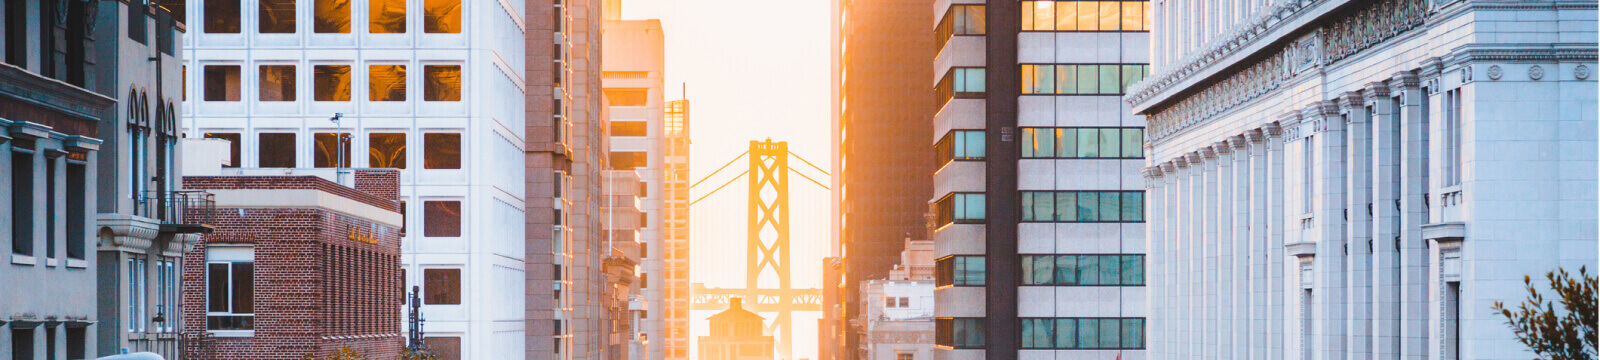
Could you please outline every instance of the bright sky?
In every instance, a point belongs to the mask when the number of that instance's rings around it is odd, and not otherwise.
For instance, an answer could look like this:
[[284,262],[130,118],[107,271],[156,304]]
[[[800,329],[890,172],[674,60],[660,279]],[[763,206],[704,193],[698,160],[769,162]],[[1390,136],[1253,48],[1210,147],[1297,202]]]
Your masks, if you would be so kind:
[[[830,5],[829,1],[646,0],[624,0],[622,19],[660,19],[666,35],[666,99],[679,99],[681,84],[686,82],[691,106],[691,179],[699,180],[749,148],[749,140],[788,141],[791,151],[829,171],[830,141]],[[747,182],[741,179],[691,209],[691,282],[704,282],[710,287],[734,288],[744,286]],[[820,260],[827,255],[829,192],[797,176],[790,176],[791,214],[792,287],[820,288]],[[816,359],[816,320],[821,314],[813,312],[794,315],[795,359]],[[691,190],[691,195],[698,198],[749,167],[744,159]],[[825,185],[831,182],[799,161],[791,160],[791,167],[802,170]],[[704,321],[696,319],[693,331],[697,336],[709,334]],[[715,311],[697,311],[691,316],[702,320]],[[761,314],[771,319],[775,314]]]

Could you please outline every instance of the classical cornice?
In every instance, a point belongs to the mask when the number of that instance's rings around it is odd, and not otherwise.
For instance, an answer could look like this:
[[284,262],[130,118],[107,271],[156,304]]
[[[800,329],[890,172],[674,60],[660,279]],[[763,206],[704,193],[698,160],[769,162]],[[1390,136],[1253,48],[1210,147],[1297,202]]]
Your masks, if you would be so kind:
[[1452,52],[1441,59],[1444,67],[1453,67],[1480,62],[1548,62],[1571,61],[1596,61],[1598,52],[1594,44],[1561,43],[1545,44],[1468,44],[1455,48]]
[[1404,91],[1416,88],[1420,86],[1420,78],[1414,73],[1410,71],[1401,71],[1393,74],[1387,84],[1388,88],[1397,90],[1398,91]]
[[8,96],[85,119],[99,121],[104,111],[108,111],[116,104],[117,100],[55,79],[43,77],[10,64],[0,63],[0,95]]
[[1375,102],[1390,97],[1391,93],[1387,81],[1374,81],[1367,84],[1361,92],[1364,102]]
[[1176,61],[1160,73],[1150,76],[1129,88],[1125,100],[1134,106],[1135,112],[1142,113],[1150,107],[1183,90],[1180,86],[1185,87],[1193,86],[1192,79],[1209,77],[1221,71],[1224,66],[1215,66],[1227,59],[1229,63],[1238,61],[1240,57],[1262,50],[1271,43],[1282,39],[1309,23],[1309,19],[1303,19],[1307,13],[1325,13],[1338,6],[1324,6],[1336,1],[1328,0],[1288,0],[1265,11],[1241,26],[1236,27],[1232,33],[1215,38],[1201,50],[1192,52],[1183,59]]

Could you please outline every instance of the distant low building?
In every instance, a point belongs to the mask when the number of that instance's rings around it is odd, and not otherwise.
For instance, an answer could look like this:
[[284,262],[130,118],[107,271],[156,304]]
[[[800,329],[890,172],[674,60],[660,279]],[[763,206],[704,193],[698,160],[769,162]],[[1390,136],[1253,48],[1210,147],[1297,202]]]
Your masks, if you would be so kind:
[[701,360],[769,360],[774,359],[775,337],[763,334],[764,318],[754,313],[742,308],[742,298],[729,298],[729,309],[708,318],[711,336],[699,336],[699,354]]
[[[395,359],[403,345],[400,312],[404,284],[399,251],[404,224],[398,206],[400,172],[390,169],[226,169],[216,176],[186,176],[185,188],[206,190],[216,195],[215,232],[203,237],[183,261],[183,332],[187,359],[299,359],[307,355],[320,358],[345,346],[371,359]],[[464,285],[461,269],[426,269],[421,298],[431,303],[458,302]]]
[[863,281],[860,285],[860,294],[862,314],[855,322],[859,336],[856,358],[862,360],[901,360],[932,359],[934,347],[934,299],[933,242],[928,240],[906,240],[900,263],[890,270],[888,279]]

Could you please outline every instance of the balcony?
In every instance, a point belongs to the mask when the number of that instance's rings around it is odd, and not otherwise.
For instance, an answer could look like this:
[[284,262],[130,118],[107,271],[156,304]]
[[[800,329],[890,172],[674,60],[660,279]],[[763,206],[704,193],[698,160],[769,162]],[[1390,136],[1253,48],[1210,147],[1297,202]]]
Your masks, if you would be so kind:
[[199,234],[212,232],[214,219],[215,205],[213,194],[203,191],[185,190],[181,191],[147,191],[142,194],[137,205],[145,216],[159,220],[161,232],[179,234]]

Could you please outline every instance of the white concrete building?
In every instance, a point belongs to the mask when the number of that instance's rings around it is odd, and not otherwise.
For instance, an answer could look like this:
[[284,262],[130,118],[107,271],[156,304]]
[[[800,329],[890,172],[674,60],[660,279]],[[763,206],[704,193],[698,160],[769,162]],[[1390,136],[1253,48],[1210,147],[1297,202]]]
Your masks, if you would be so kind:
[[[604,32],[602,43],[604,60],[602,79],[609,112],[610,169],[636,170],[643,184],[643,191],[638,201],[645,220],[639,230],[639,239],[643,245],[640,264],[641,290],[647,309],[644,313],[641,329],[647,341],[634,344],[645,359],[686,358],[688,328],[679,328],[676,336],[669,335],[665,318],[675,313],[686,317],[688,308],[674,309],[667,306],[669,294],[687,300],[687,288],[669,289],[665,271],[667,247],[663,240],[665,143],[664,110],[664,38],[659,20],[606,20],[603,26]],[[676,347],[677,355],[670,354],[667,350],[674,338],[678,338],[682,346]]]
[[887,278],[863,281],[860,287],[862,315],[853,321],[861,327],[856,358],[862,360],[932,360],[934,349],[934,321],[933,242],[929,240],[907,240],[900,256],[901,261],[894,265]]
[[524,352],[525,189],[524,176],[524,2],[431,0],[299,1],[291,0],[216,0],[188,3],[189,31],[183,40],[187,95],[182,124],[188,137],[227,137],[235,139],[233,166],[269,168],[318,167],[401,168],[402,213],[405,217],[402,257],[406,288],[421,287],[428,345],[440,353],[458,353],[461,359],[496,359],[517,357]]
[[1596,7],[1595,2],[1435,0],[1167,1],[1154,3],[1153,74],[1124,98],[1148,118],[1150,359],[1524,359],[1532,357],[1491,306],[1496,301],[1521,302],[1524,275],[1537,279],[1550,270],[1597,266],[1596,171],[1597,164]]

